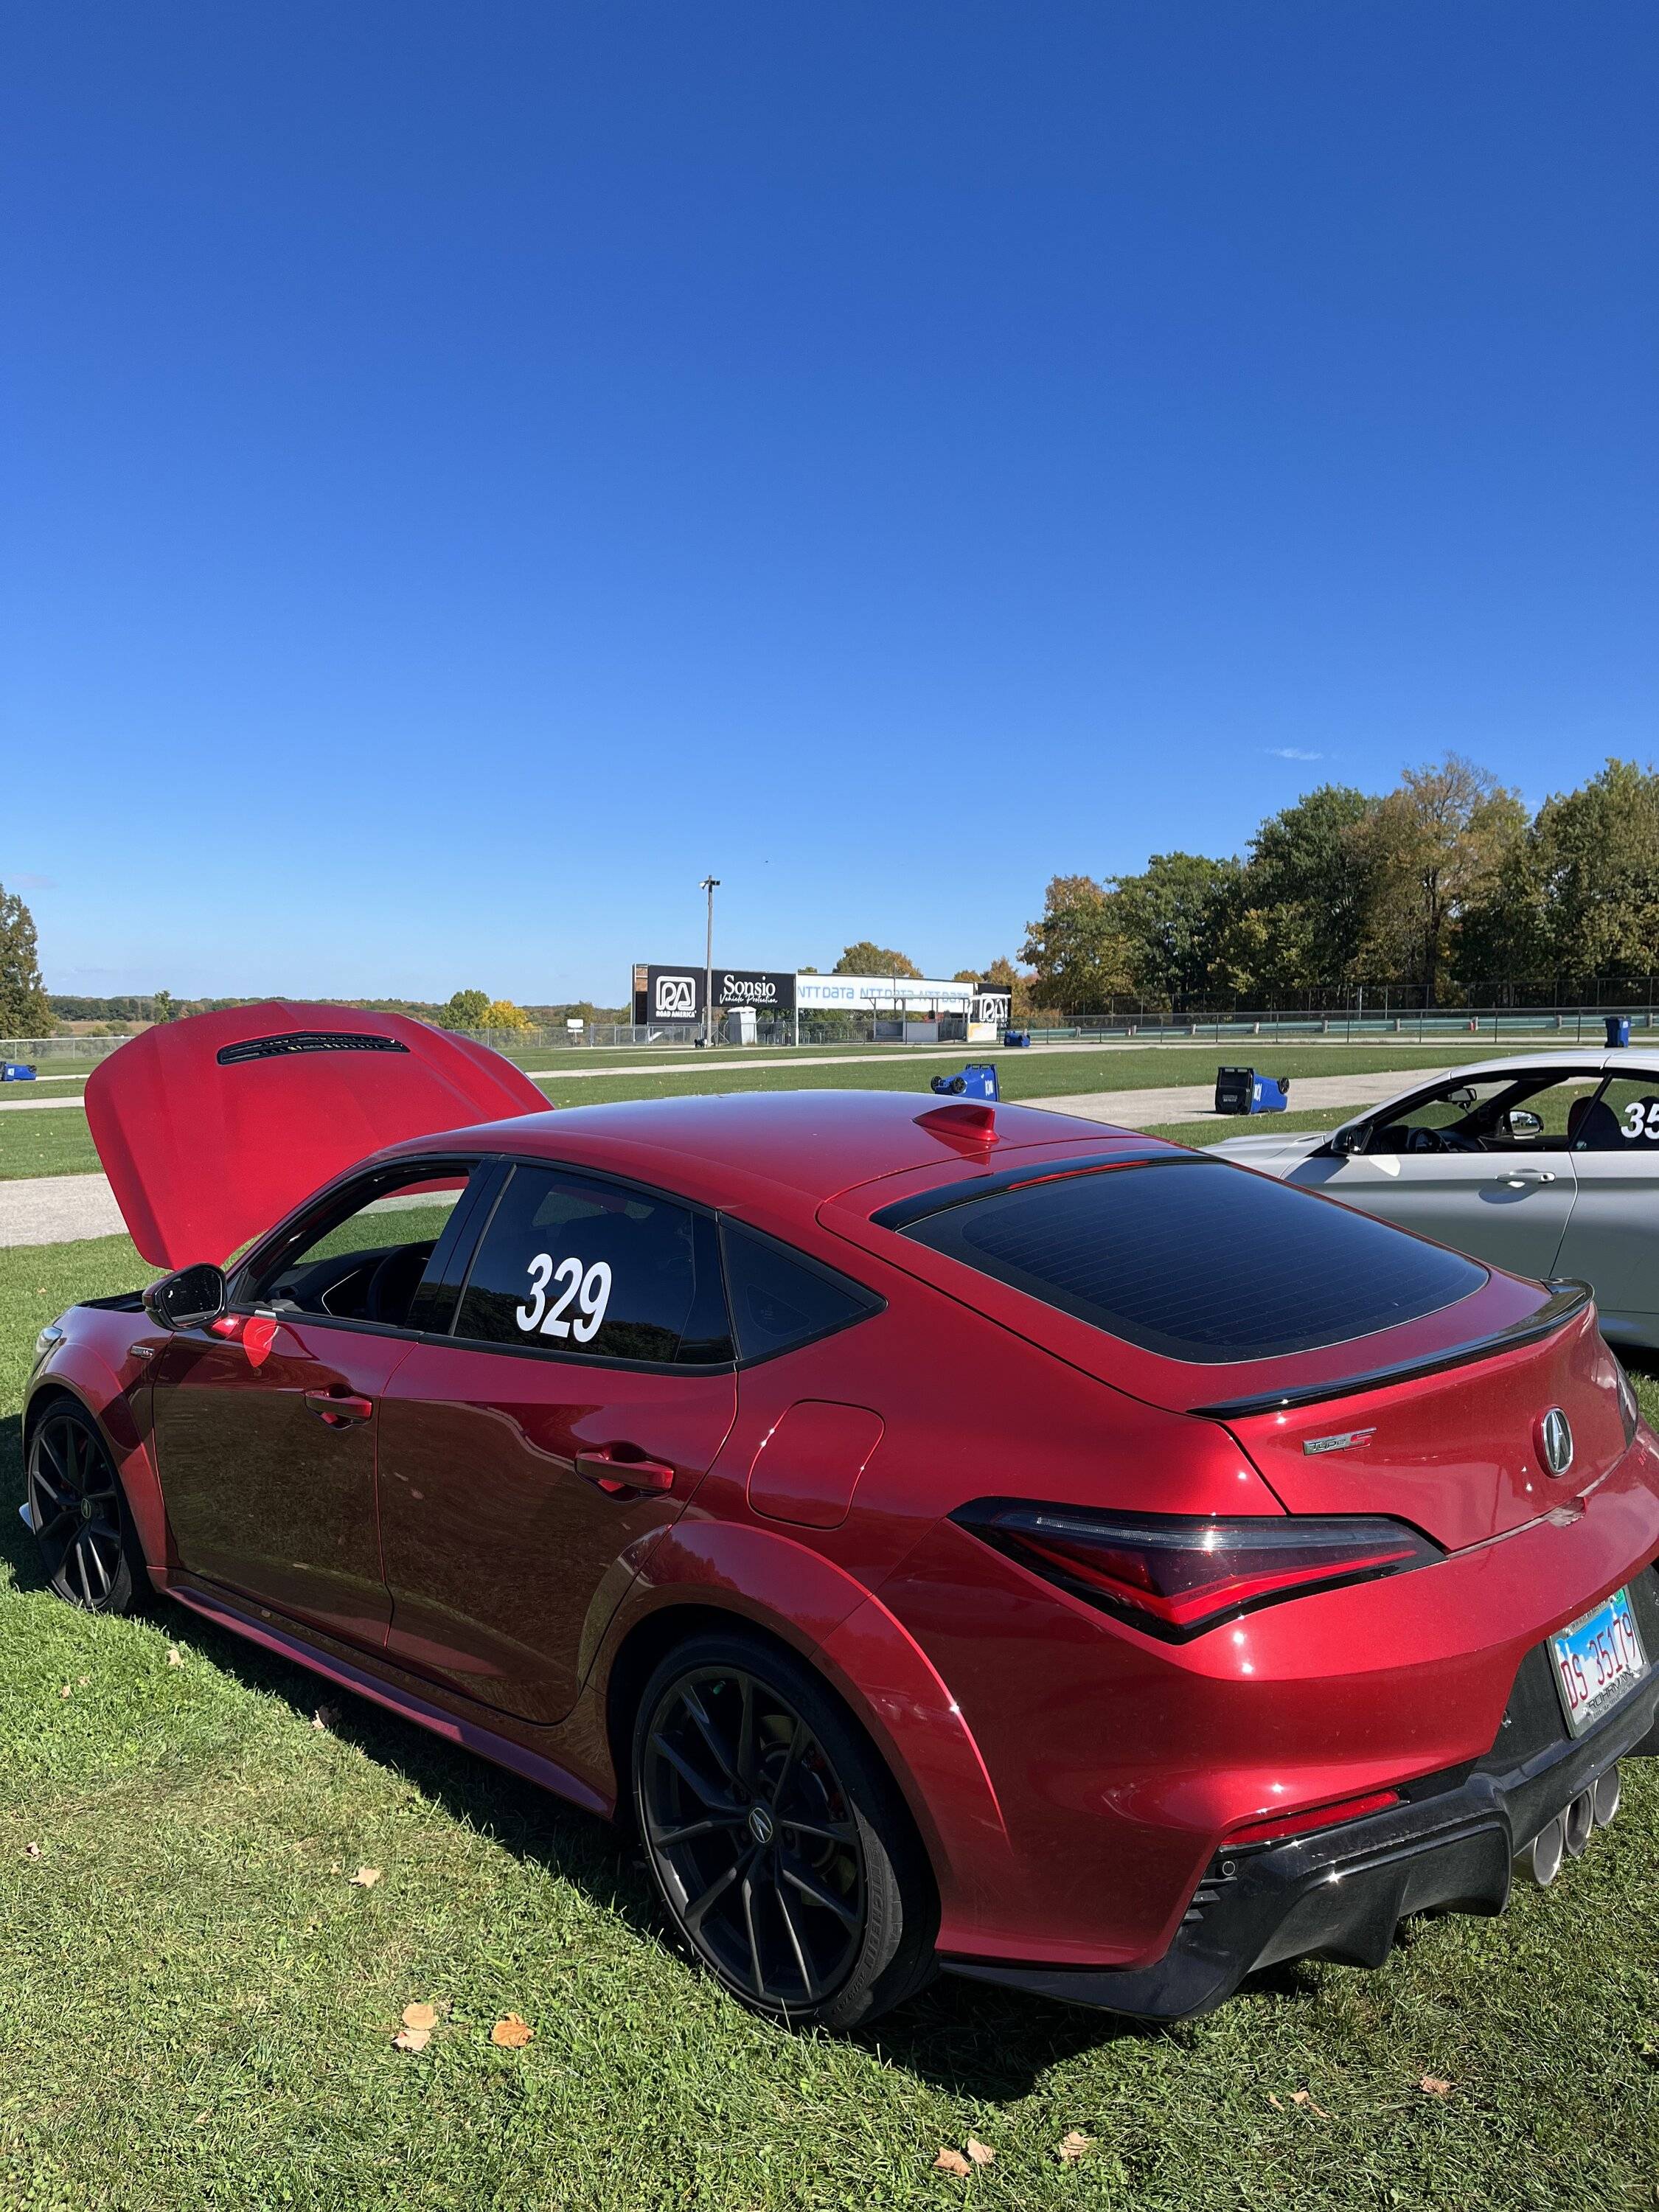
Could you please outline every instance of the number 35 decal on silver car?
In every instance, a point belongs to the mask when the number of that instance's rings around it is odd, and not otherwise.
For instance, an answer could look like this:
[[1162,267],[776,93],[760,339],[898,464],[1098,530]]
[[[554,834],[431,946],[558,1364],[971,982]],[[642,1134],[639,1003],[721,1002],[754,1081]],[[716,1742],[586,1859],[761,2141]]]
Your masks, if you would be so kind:
[[1621,1133],[1627,1140],[1644,1139],[1659,1142],[1659,1100],[1632,1101],[1626,1109],[1626,1116]]
[[[574,1255],[555,1264],[550,1254],[538,1253],[529,1263],[532,1296],[528,1302],[515,1308],[515,1320],[521,1331],[562,1338],[568,1336],[582,1345],[591,1341],[602,1323],[611,1288],[611,1269],[606,1262],[596,1261],[587,1267]],[[554,1282],[564,1286],[551,1304],[548,1304],[547,1292]],[[562,1317],[574,1298],[580,1310],[568,1320]]]

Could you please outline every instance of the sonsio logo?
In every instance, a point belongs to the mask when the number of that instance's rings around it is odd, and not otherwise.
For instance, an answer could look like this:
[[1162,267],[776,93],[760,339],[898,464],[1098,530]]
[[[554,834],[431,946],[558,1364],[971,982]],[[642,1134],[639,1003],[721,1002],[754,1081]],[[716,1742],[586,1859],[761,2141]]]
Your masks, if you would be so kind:
[[659,1019],[682,1019],[695,1018],[696,993],[696,978],[689,975],[664,974],[656,977],[654,1015]]
[[775,983],[765,977],[739,977],[728,973],[722,975],[720,994],[723,1004],[760,1003],[775,1003],[778,995]]

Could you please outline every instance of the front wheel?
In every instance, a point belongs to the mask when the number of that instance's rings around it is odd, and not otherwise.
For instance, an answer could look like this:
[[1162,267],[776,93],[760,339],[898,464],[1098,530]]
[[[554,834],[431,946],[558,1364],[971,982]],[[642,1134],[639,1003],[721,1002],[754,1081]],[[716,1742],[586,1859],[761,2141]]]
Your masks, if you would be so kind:
[[78,1404],[66,1401],[54,1403],[36,1425],[31,1438],[27,1470],[27,1504],[47,1582],[56,1594],[87,1611],[122,1614],[133,1610],[148,1597],[150,1587],[137,1539],[109,1452],[94,1422]]
[[838,1704],[805,1664],[755,1638],[715,1634],[695,1638],[665,1658],[647,1685],[636,1720],[632,1759],[635,1804],[641,1834],[662,1898],[683,1941],[730,1990],[757,2011],[798,2026],[846,2030],[892,2008],[933,1978],[938,1908],[930,1871],[888,1774]]

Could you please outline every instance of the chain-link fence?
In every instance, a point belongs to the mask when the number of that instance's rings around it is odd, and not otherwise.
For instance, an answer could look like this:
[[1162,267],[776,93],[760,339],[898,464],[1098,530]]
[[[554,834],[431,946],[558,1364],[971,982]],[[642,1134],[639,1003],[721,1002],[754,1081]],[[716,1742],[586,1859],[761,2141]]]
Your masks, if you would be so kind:
[[[1211,1042],[1221,1046],[1255,1040],[1437,1041],[1449,1048],[1461,1042],[1600,1043],[1610,1007],[1630,1021],[1632,1041],[1646,1039],[1659,1025],[1656,1005],[1603,1000],[1600,1004],[1386,1010],[1372,1007],[1325,1012],[1271,1009],[1193,1014],[1119,1010],[1023,1029],[1033,1042]],[[596,1052],[690,1050],[702,1042],[696,1024],[588,1024],[580,1032],[555,1030],[457,1031],[533,1073],[553,1073]],[[882,1014],[848,1012],[801,1017],[798,1029],[788,1018],[758,1021],[751,1044],[717,1032],[714,1048],[724,1054],[752,1048],[873,1047],[965,1042],[959,1022],[903,1020]],[[0,1060],[33,1066],[45,1080],[82,1075],[127,1041],[125,1036],[60,1036],[0,1041]]]

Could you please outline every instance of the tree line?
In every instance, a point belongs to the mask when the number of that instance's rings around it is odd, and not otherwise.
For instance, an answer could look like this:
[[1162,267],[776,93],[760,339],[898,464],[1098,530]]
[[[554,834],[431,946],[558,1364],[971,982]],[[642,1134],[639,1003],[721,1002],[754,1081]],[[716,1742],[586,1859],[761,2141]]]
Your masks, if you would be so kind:
[[1547,799],[1535,814],[1491,772],[1457,755],[1409,772],[1381,796],[1330,782],[1261,823],[1243,856],[1221,859],[1179,851],[1152,854],[1141,872],[1097,879],[1085,875],[1056,876],[1020,950],[1025,1006],[1073,1015],[1109,1010],[1115,1000],[1176,1011],[1230,1006],[1349,1006],[1359,994],[1425,1006],[1575,1000],[1615,981],[1646,982],[1659,969],[1659,773],[1614,758],[1589,782]]

